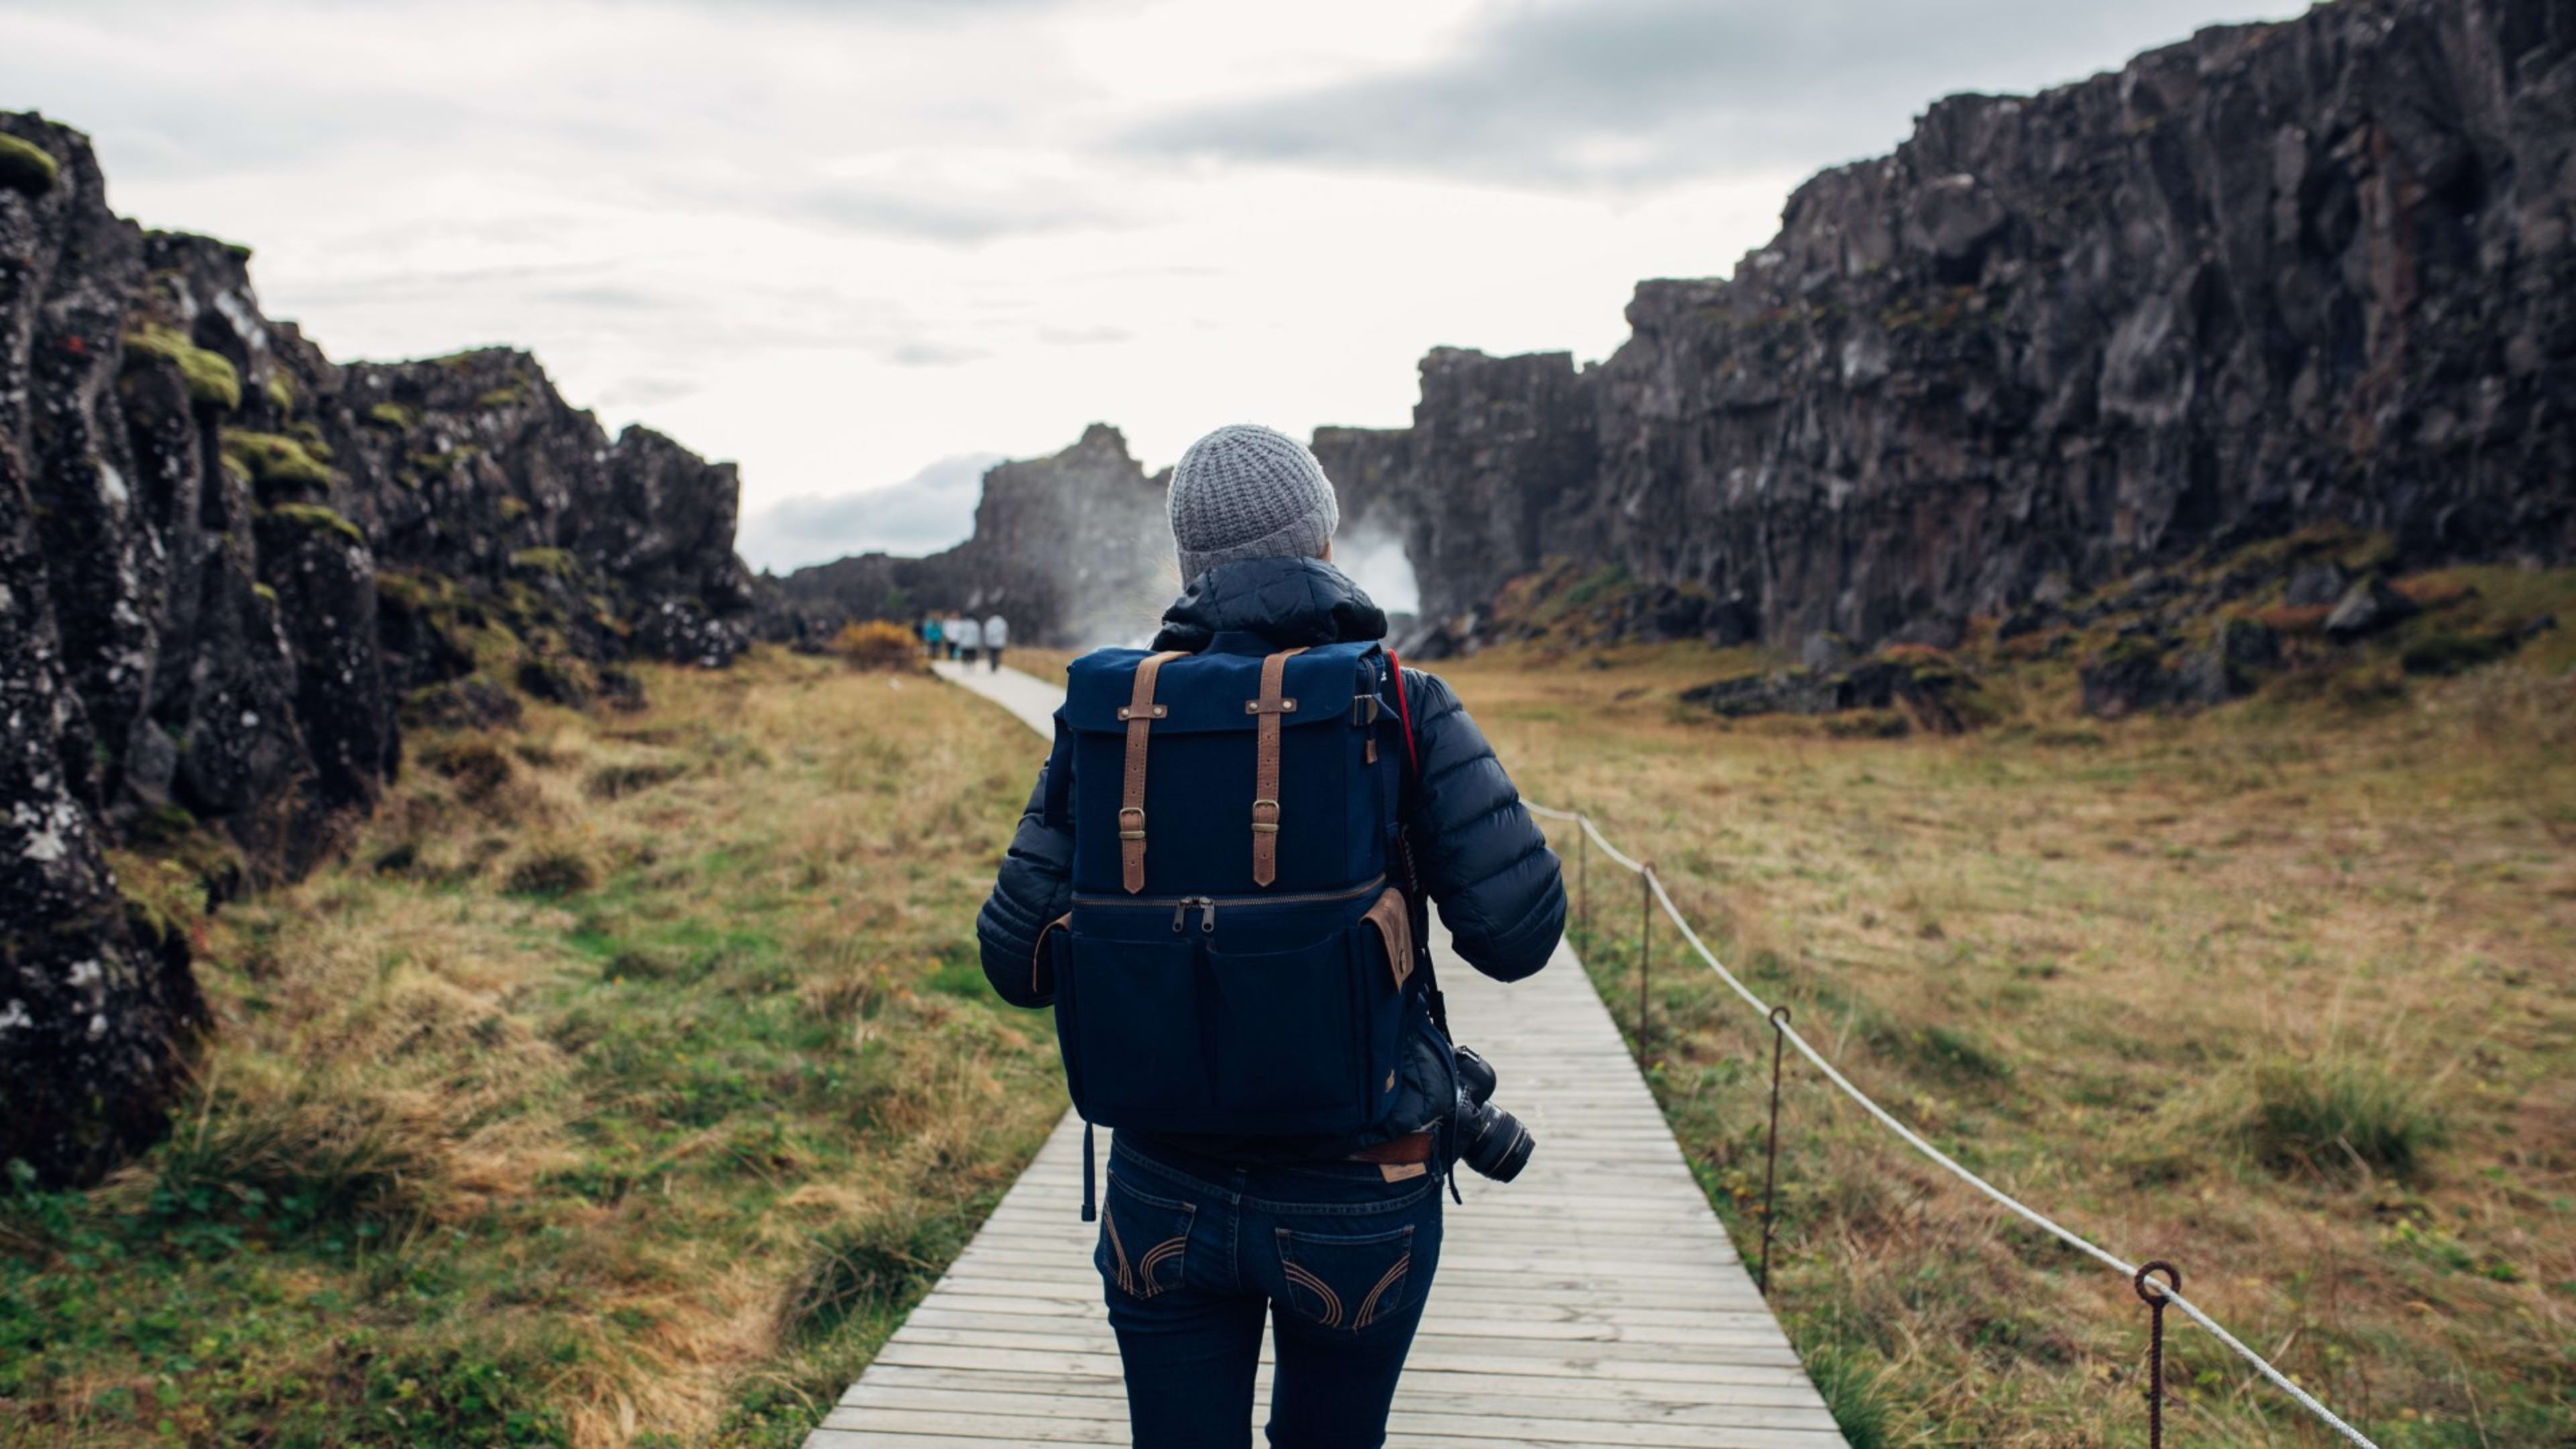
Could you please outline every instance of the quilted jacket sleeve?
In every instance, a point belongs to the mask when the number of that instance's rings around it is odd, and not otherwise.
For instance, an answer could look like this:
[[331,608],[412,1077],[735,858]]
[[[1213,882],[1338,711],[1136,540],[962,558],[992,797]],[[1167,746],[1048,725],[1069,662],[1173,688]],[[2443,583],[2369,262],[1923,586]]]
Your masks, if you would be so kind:
[[1452,934],[1457,952],[1480,972],[1507,982],[1537,973],[1551,955],[1563,929],[1567,905],[1559,865],[1485,738],[1445,683],[1433,676],[1406,669],[1405,682],[1420,770],[1405,822],[1427,890]]
[[1036,1008],[1051,1004],[1052,992],[1039,990],[1033,972],[1038,936],[1045,926],[1070,909],[1073,842],[1068,808],[1071,764],[1070,734],[1059,714],[1053,747],[1016,829],[992,892],[976,919],[983,971],[998,994],[1013,1005]]

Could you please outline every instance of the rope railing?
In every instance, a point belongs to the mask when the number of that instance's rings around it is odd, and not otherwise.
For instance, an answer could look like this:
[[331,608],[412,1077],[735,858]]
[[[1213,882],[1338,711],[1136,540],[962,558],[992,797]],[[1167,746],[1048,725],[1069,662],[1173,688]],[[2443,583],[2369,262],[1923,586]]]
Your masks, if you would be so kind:
[[[1784,1040],[1866,1113],[1908,1145],[2009,1212],[2125,1278],[2150,1308],[2152,1381],[2148,1390],[2151,1446],[2162,1444],[2162,1307],[2170,1303],[2248,1363],[2261,1376],[2351,1444],[2377,1449],[2372,1442],[2180,1293],[2180,1274],[2167,1263],[2132,1264],[2011,1196],[1940,1150],[1868,1096],[1788,1023],[1789,1008],[1766,1003],[1708,948],[1667,892],[1651,862],[1637,860],[1614,848],[1585,813],[1551,808],[1525,800],[1521,803],[1535,816],[1578,824],[1582,836],[1614,863],[1644,878],[1648,891],[1686,943],[1737,996],[1768,1021],[1775,1034],[1771,1152],[1776,1155],[1778,1077],[1776,1043]],[[1766,1293],[1771,1216],[1769,1185],[1766,1179],[1761,1280]],[[1641,979],[1638,1052],[1645,1053],[1644,987]],[[1588,919],[1588,871],[1578,858],[1584,913]]]

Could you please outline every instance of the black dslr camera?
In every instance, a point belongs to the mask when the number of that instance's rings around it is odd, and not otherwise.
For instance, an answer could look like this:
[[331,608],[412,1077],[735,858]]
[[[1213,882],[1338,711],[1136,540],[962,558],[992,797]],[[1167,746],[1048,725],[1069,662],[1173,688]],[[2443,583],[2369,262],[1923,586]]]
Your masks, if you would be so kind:
[[1466,1046],[1454,1047],[1459,1093],[1452,1120],[1459,1159],[1481,1175],[1499,1182],[1511,1182],[1524,1168],[1534,1148],[1534,1137],[1515,1116],[1489,1103],[1498,1081],[1496,1071],[1482,1056]]

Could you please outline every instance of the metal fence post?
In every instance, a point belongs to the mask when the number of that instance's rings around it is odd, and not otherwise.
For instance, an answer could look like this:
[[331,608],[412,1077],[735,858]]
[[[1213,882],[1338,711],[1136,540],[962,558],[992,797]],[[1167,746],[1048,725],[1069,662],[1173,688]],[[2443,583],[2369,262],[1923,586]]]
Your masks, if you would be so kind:
[[1592,940],[1589,928],[1588,889],[1588,819],[1578,813],[1576,837],[1578,860],[1578,936],[1585,949],[1589,950]]
[[1637,1033],[1638,1057],[1641,1068],[1646,1064],[1648,1049],[1647,1045],[1650,959],[1651,955],[1651,924],[1653,905],[1654,864],[1647,860],[1640,871],[1641,889],[1641,919],[1639,964],[1640,992]]
[[2138,1296],[2150,1306],[2149,1380],[2146,1391],[2150,1413],[2150,1449],[2162,1449],[2163,1362],[2165,1292],[2163,1286],[2151,1284],[2149,1275],[2160,1270],[2166,1275],[2172,1290],[2179,1291],[2180,1279],[2179,1270],[2169,1263],[2159,1260],[2145,1263],[2137,1271],[2132,1283]]
[[1782,1024],[1791,1017],[1790,1007],[1777,1004],[1768,1014],[1774,1029],[1774,1053],[1769,1110],[1769,1125],[1766,1140],[1766,1167],[1762,1219],[1762,1236],[1757,1278],[1758,1291],[1767,1299],[1768,1287],[1768,1261],[1773,1235],[1778,1124],[1782,1055],[1785,1035]]

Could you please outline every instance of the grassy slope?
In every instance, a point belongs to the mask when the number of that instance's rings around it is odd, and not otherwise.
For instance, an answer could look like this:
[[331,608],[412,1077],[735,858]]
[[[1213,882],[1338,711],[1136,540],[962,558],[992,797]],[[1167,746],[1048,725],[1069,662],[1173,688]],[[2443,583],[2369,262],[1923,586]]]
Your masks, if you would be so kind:
[[[208,922],[200,972],[223,1025],[170,1144],[99,1191],[0,1199],[0,1444],[181,1443],[796,1443],[867,1357],[928,1270],[952,1253],[1061,1110],[1048,1026],[990,1000],[966,929],[1036,763],[1025,727],[937,683],[767,654],[725,674],[652,671],[648,712],[594,717],[540,709],[519,734],[413,738],[411,770],[344,865]],[[181,894],[181,881],[135,859],[128,880]]]
[[[1591,811],[1621,848],[1652,860],[1705,938],[1864,1086],[1972,1167],[2126,1256],[2174,1259],[2191,1295],[2390,1445],[2576,1445],[2576,838],[2576,671],[2563,633],[2508,663],[2449,680],[2401,682],[2386,660],[2356,665],[2360,688],[2292,677],[2251,701],[2188,719],[2078,720],[2068,666],[2033,666],[1993,684],[2012,721],[1962,738],[1836,739],[1808,722],[1722,723],[1678,708],[1680,689],[1751,662],[1682,646],[1546,659],[1507,649],[1445,668],[1532,798]],[[1785,1101],[1777,1304],[1857,1444],[2142,1445],[2145,1312],[2126,1283],[2019,1227],[1876,1128],[1792,1058]],[[1660,927],[1655,945],[1649,1075],[1711,1195],[1749,1251],[1758,1239],[1768,1032]],[[2180,1443],[2289,1445],[2331,1442],[2187,1323],[2171,1346]],[[1637,885],[1594,856],[1589,865],[1594,975],[1625,1029],[1636,1020]]]

